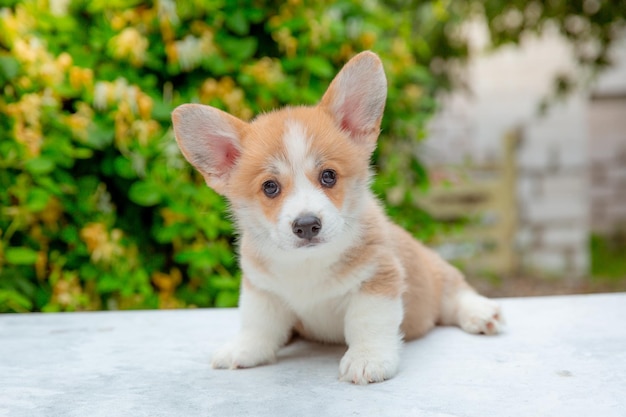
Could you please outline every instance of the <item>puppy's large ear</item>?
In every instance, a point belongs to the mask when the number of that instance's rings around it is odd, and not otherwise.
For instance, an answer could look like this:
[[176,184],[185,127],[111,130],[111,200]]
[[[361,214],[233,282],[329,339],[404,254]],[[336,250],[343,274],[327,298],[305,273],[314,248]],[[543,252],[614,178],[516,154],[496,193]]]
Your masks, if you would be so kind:
[[382,63],[377,55],[368,50],[357,55],[348,62],[334,79],[321,100],[320,104],[335,120],[340,127],[349,133],[351,138],[359,143],[368,144],[373,147],[378,136],[387,94],[387,83]]
[[220,194],[224,193],[231,171],[241,153],[240,140],[243,131],[246,127],[246,123],[235,117],[213,107],[197,104],[183,104],[175,109],[172,114],[172,118],[175,136],[178,144],[184,156],[204,177],[208,185]]

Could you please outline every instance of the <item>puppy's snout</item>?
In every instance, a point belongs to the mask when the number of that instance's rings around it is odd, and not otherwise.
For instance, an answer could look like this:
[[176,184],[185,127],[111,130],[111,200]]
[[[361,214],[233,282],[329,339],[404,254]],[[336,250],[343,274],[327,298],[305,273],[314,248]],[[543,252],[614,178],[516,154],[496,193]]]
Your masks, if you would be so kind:
[[305,215],[298,218],[293,222],[292,226],[292,230],[295,235],[302,239],[309,239],[309,240],[318,235],[322,227],[321,221],[318,217],[311,215]]

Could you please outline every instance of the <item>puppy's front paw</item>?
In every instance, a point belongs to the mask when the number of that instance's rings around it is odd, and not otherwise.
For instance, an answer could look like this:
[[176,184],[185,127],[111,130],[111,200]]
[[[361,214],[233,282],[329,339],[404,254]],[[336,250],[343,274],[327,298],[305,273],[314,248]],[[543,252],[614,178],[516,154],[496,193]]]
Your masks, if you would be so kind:
[[350,348],[343,357],[340,363],[340,380],[362,385],[377,382],[381,382],[392,377],[396,374],[398,366],[398,355],[391,353],[387,355],[372,352],[365,349],[356,349]]
[[212,360],[212,367],[216,369],[228,369],[249,368],[264,364],[275,362],[276,358],[276,350],[269,345],[258,341],[254,341],[246,337],[240,337],[229,343],[214,353]]
[[462,329],[469,333],[476,334],[481,334],[492,335],[500,333],[504,324],[500,306],[494,301],[476,294],[473,294],[464,300],[462,308],[460,311],[459,324]]

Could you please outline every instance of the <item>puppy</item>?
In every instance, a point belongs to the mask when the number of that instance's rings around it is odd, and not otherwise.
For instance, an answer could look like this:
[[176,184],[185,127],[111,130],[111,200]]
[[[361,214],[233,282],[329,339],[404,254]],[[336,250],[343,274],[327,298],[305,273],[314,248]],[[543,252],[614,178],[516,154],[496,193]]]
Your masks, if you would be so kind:
[[237,337],[212,356],[214,368],[247,368],[275,361],[277,352],[289,339],[294,331],[306,338],[322,342],[347,344],[348,348],[339,365],[340,379],[358,384],[377,382],[393,377],[397,372],[402,341],[420,337],[436,325],[455,325],[470,333],[497,334],[502,325],[499,305],[478,294],[468,285],[460,272],[388,219],[382,207],[369,189],[371,177],[369,161],[376,144],[387,93],[387,82],[380,59],[373,52],[362,52],[349,61],[334,79],[318,105],[310,107],[289,107],[261,115],[248,123],[212,107],[196,104],[183,104],[173,111],[173,123],[176,139],[184,156],[203,176],[209,186],[229,200],[240,235],[240,263],[243,273],[240,301],[241,329]]

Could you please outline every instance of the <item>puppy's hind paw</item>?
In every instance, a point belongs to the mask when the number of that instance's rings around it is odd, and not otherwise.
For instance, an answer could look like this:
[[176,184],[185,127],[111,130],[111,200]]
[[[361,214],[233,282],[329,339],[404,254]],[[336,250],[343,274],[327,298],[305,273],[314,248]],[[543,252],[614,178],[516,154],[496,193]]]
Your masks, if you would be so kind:
[[472,294],[465,297],[459,310],[459,326],[465,331],[469,333],[476,334],[494,335],[502,332],[504,325],[504,321],[500,306],[494,301],[477,294]]

